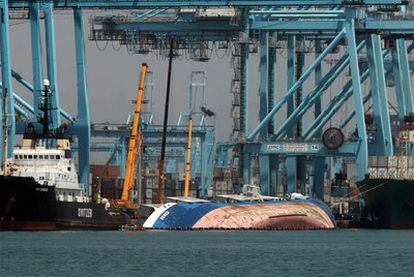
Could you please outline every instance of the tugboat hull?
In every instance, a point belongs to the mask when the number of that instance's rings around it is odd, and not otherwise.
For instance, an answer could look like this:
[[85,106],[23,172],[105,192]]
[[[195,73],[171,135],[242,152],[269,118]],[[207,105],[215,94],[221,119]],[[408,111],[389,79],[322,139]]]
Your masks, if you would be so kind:
[[39,185],[32,177],[22,177],[0,176],[0,230],[16,230],[35,231],[58,230],[114,230],[118,229],[124,224],[129,222],[128,216],[119,212],[106,210],[103,204],[91,203],[85,203],[62,201],[57,201],[54,186]]

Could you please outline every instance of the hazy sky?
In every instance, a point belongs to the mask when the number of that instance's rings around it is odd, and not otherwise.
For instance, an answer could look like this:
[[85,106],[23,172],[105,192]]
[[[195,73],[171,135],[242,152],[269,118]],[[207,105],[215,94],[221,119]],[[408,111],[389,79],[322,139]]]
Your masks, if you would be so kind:
[[[124,46],[117,51],[118,43],[109,43],[104,51],[98,50],[95,42],[87,40],[87,74],[92,122],[98,123],[108,121],[112,123],[124,123],[132,108],[130,100],[135,99],[141,64],[147,62],[155,77],[154,101],[155,123],[162,124],[164,107],[168,61],[164,59],[158,59],[155,54],[145,55],[129,55]],[[173,60],[172,88],[169,124],[176,124],[180,112],[187,109],[187,97],[189,85],[189,77],[192,70],[205,70],[207,75],[206,98],[207,106],[217,113],[216,122],[216,135],[218,140],[229,139],[232,123],[230,112],[232,96],[229,92],[233,71],[230,64],[230,57],[227,56],[221,59],[215,57],[207,63],[188,61],[184,58]],[[58,73],[58,82],[60,94],[60,106],[75,116],[76,114],[76,74],[73,23],[71,11],[57,13],[55,17]],[[30,40],[30,25],[28,21],[20,24],[12,20],[11,35],[12,63],[14,69],[31,82],[32,78],[31,49]],[[15,82],[15,89],[20,95],[31,103],[31,94]],[[89,34],[88,14],[85,14],[85,34],[86,40]],[[252,101],[252,106],[257,106],[258,100],[256,96]],[[256,80],[252,80],[251,85],[257,85]],[[103,47],[105,43],[100,42],[98,46]],[[253,94],[257,95],[257,89]],[[258,71],[256,66],[253,70]]]

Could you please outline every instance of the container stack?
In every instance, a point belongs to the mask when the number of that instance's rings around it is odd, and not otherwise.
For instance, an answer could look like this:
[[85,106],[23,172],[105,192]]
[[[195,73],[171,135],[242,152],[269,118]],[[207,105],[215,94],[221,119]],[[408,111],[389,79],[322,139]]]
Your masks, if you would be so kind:
[[154,199],[155,201],[157,197],[158,175],[158,169],[156,168],[151,167],[147,167],[143,169],[142,188],[142,203],[145,204],[152,204]]
[[[175,177],[171,180],[171,184],[165,186],[169,187],[173,190],[175,190],[175,195],[171,192],[171,195],[165,194],[166,196],[183,196],[184,194],[185,178],[185,174],[178,174],[179,178],[175,179],[176,176],[172,176]],[[197,177],[192,180],[190,180],[190,187],[189,196],[192,197],[198,197],[198,188],[200,183],[200,179]]]
[[[142,180],[142,203],[147,204],[153,204],[157,198],[158,188],[158,182],[159,174],[157,169],[151,168],[144,168],[144,172]],[[165,173],[164,186],[163,191],[164,197],[184,196],[184,182],[185,174],[181,173]],[[196,177],[190,181],[190,197],[198,197],[198,189],[200,182],[200,178]]]
[[119,199],[122,192],[122,180],[119,179],[120,172],[120,168],[117,166],[107,166],[105,170],[105,165],[91,165],[90,169],[92,176],[92,183],[96,182],[97,178],[100,178],[101,188],[100,187],[101,193],[101,197],[106,198],[110,200]]
[[369,158],[369,164],[368,173],[370,179],[414,179],[414,157],[401,156],[383,157],[378,157],[374,156]]
[[219,168],[215,168],[214,171],[214,175],[212,192],[212,196],[213,198],[217,196],[218,195],[229,194],[233,193],[232,169]]

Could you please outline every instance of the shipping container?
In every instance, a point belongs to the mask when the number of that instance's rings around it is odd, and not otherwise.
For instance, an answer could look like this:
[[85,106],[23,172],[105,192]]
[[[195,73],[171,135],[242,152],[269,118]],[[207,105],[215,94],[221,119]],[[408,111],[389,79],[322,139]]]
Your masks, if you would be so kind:
[[388,168],[386,167],[378,167],[377,170],[377,178],[382,179],[390,178],[389,177]]
[[395,179],[398,178],[398,171],[396,167],[391,167],[389,168],[388,169],[388,177],[386,178],[391,178]]
[[151,188],[147,188],[146,191],[145,195],[147,199],[148,199],[152,198],[153,194],[152,189]]
[[377,166],[380,167],[387,167],[388,165],[388,157],[380,156],[382,157],[378,157],[377,162]]
[[407,179],[408,177],[408,168],[400,168],[398,171],[398,178],[401,179]]
[[408,170],[407,175],[407,179],[414,179],[414,168],[410,167]]
[[376,167],[369,167],[368,169],[368,173],[370,178],[374,179],[378,178],[378,168]]
[[392,157],[388,157],[388,166],[389,168],[396,167],[398,166],[398,162],[397,157],[393,156]]
[[400,156],[398,158],[397,156],[398,168],[408,168],[408,157]]
[[371,167],[377,167],[377,157],[375,156],[369,156],[368,159],[368,166]]

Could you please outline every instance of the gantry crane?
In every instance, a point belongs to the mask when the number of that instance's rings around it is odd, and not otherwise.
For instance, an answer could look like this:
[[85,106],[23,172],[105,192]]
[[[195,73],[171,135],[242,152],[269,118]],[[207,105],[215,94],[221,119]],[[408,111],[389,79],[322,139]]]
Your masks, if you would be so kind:
[[127,160],[126,169],[121,198],[117,200],[117,206],[120,208],[133,209],[137,209],[138,205],[135,203],[131,203],[130,197],[130,193],[134,186],[136,174],[139,158],[141,146],[142,138],[142,134],[140,126],[140,121],[141,107],[145,82],[146,75],[147,71],[147,64],[143,62],[141,72],[141,77],[138,90],[138,95],[136,103],[131,134],[129,141],[129,144]]

